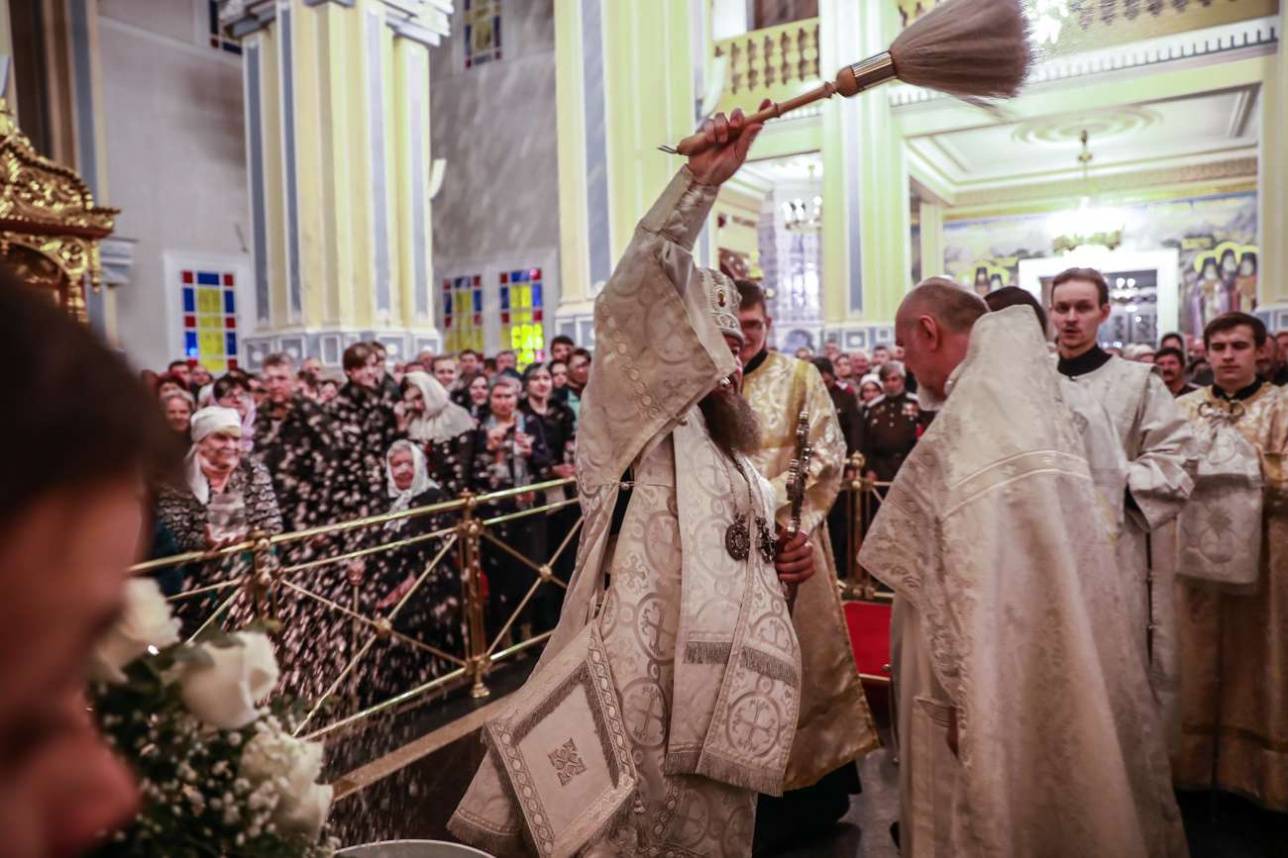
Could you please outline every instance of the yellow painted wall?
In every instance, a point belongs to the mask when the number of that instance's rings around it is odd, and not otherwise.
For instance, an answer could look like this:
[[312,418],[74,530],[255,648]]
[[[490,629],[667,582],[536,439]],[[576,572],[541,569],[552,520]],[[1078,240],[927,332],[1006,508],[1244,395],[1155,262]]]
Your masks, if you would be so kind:
[[637,223],[683,163],[681,159],[658,152],[657,145],[677,141],[693,131],[695,100],[690,40],[692,27],[690,4],[684,0],[616,0],[604,4],[606,121],[611,244],[613,260],[621,257]]
[[586,176],[582,26],[580,0],[554,0],[555,20],[557,142],[559,187],[561,305],[576,305],[589,299],[591,292],[589,257],[589,232]]
[[1282,25],[1288,18],[1288,10],[1281,15],[1280,38],[1277,51],[1271,62],[1262,93],[1262,140],[1260,166],[1261,212],[1260,223],[1262,253],[1260,279],[1261,297],[1264,304],[1288,306],[1288,44],[1285,40]]

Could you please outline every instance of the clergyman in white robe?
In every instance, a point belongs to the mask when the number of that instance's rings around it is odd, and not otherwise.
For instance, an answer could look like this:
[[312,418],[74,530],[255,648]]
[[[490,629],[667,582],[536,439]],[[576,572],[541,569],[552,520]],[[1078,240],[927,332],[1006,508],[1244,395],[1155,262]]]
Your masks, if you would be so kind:
[[[903,466],[865,540],[859,562],[896,591],[900,640],[898,660],[902,851],[905,858],[979,858],[993,856],[1156,858],[1187,855],[1180,817],[1171,791],[1163,729],[1129,620],[1119,608],[1130,584],[1117,573],[1113,548],[1079,436],[1029,309],[1010,307],[975,321],[966,357],[949,378],[945,405]],[[957,751],[947,743],[955,730]]]
[[1148,550],[1150,534],[1175,521],[1192,491],[1193,432],[1172,395],[1152,365],[1107,355],[1097,348],[1075,359],[1059,361],[1060,372],[1102,404],[1113,422],[1128,462],[1125,520],[1117,552],[1122,572],[1136,583],[1125,604],[1131,613],[1137,647],[1148,653],[1151,685],[1169,721],[1175,708],[1178,680],[1173,571],[1169,563],[1152,561]]

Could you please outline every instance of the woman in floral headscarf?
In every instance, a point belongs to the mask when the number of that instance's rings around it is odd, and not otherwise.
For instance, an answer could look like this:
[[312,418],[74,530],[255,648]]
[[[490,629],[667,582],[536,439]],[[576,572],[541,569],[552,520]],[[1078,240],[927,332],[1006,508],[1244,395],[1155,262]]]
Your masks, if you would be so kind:
[[[439,558],[444,538],[430,536],[453,525],[452,513],[408,516],[359,529],[346,544],[345,551],[380,549],[348,562],[342,571],[350,592],[332,597],[370,622],[335,622],[336,617],[313,625],[327,638],[324,646],[313,645],[319,652],[314,661],[325,659],[332,680],[345,665],[335,654],[360,650],[375,636],[375,643],[349,676],[350,698],[358,708],[366,708],[412,690],[453,669],[453,663],[436,655],[435,651],[463,657],[464,614],[461,609],[462,588],[453,551]],[[402,438],[391,445],[384,458],[388,506],[373,513],[404,513],[450,500],[428,473],[425,455],[417,443]],[[388,617],[394,634],[381,638],[371,623]]]
[[395,408],[399,430],[423,449],[428,457],[428,472],[443,488],[449,496],[456,497],[467,485],[468,448],[476,422],[467,410],[451,401],[449,394],[433,376],[418,370],[405,374],[402,383],[402,400]]

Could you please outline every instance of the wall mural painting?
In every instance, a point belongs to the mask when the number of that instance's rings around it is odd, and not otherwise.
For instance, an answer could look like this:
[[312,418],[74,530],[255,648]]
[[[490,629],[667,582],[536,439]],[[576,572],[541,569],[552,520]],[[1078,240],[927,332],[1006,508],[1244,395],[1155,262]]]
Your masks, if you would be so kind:
[[[1122,249],[1136,251],[1176,248],[1180,256],[1179,289],[1180,325],[1185,332],[1200,335],[1205,324],[1221,312],[1235,309],[1250,311],[1258,307],[1257,195],[1252,191],[1123,205],[1118,209],[1123,218]],[[1024,259],[1055,256],[1053,231],[1048,214],[949,222],[944,229],[946,272],[960,283],[984,294],[1001,286],[1018,284],[1018,263]]]
[[1185,305],[1182,309],[1182,317],[1189,320],[1187,331],[1198,334],[1206,323],[1222,313],[1233,311],[1253,312],[1258,306],[1257,286],[1258,282],[1258,248],[1253,245],[1242,245],[1232,241],[1218,243],[1214,236],[1200,236],[1188,239],[1184,243],[1203,250],[1194,255],[1192,263],[1185,272],[1185,284],[1182,288]]

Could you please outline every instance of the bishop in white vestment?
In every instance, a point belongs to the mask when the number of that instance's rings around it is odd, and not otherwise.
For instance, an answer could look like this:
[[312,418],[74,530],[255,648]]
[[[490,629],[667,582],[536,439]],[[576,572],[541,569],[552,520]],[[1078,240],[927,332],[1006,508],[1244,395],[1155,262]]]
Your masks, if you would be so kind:
[[715,389],[741,377],[735,356],[740,342],[736,288],[722,274],[695,269],[690,252],[723,180],[736,169],[755,135],[754,129],[711,154],[726,167],[682,168],[643,221],[596,304],[596,354],[579,424],[577,472],[585,525],[563,615],[532,678],[484,731],[488,756],[449,825],[457,836],[499,855],[605,855],[749,856],[757,792],[780,794],[797,726],[801,683],[800,646],[775,569],[772,490],[745,456],[723,444],[710,406]]
[[899,642],[897,659],[902,849],[904,858],[1002,856],[1153,858],[1188,854],[1170,785],[1164,735],[1140,653],[1130,642],[1133,630],[1119,607],[1129,586],[1115,571],[1113,548],[1078,434],[1030,310],[1014,307],[985,315],[979,299],[946,280],[932,279],[909,294],[899,312],[895,331],[921,384],[947,401],[906,462],[865,539],[859,562],[896,590]]

